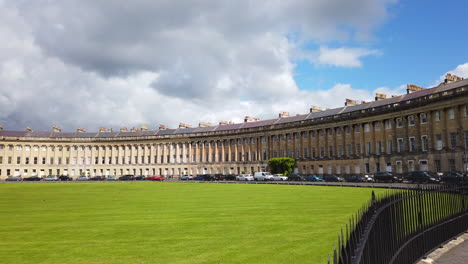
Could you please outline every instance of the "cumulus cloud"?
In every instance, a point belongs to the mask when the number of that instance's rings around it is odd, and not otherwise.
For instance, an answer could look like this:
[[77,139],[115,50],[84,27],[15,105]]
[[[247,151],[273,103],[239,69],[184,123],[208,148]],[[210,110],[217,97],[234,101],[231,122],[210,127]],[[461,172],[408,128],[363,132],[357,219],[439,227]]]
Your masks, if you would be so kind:
[[148,125],[153,128],[161,123],[174,127],[180,122],[195,124],[199,121],[240,120],[247,114],[271,119],[277,111],[306,112],[310,105],[341,106],[345,96],[364,98],[373,97],[368,91],[353,89],[349,84],[338,84],[328,90],[314,92],[298,90],[293,77],[295,53],[302,52],[315,55],[309,59],[314,63],[348,67],[359,67],[363,56],[378,55],[379,51],[374,49],[341,47],[330,48],[324,44],[319,50],[305,52],[302,47],[309,42],[325,43],[329,41],[356,42],[372,37],[372,30],[385,20],[388,1],[361,0],[353,1],[326,0],[256,1],[215,1],[207,0],[189,1],[151,0],[120,1],[48,1],[0,0],[0,121],[6,129],[22,129],[27,125],[39,130],[49,129],[53,125],[59,125],[70,131],[78,126],[94,130],[101,126],[111,127]]

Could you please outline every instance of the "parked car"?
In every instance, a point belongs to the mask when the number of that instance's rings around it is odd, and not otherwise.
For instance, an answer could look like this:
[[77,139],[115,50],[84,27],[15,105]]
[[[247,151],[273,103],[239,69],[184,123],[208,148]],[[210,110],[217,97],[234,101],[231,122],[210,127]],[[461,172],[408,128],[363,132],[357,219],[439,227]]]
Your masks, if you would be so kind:
[[272,180],[279,181],[284,181],[288,180],[288,177],[280,174],[274,174],[272,178]]
[[58,177],[56,176],[50,175],[46,177],[42,180],[47,181],[58,181]]
[[121,181],[127,181],[134,180],[134,175],[122,175],[124,176],[120,176],[119,179]]
[[253,181],[254,179],[253,175],[251,174],[243,174],[236,176],[236,180],[239,181]]
[[344,178],[331,174],[327,175],[325,175],[323,176],[323,180],[327,182],[344,182]]
[[353,175],[345,177],[345,181],[350,182],[364,182],[366,181],[364,177],[357,175]]
[[22,181],[21,176],[10,176],[12,177],[8,177],[4,180],[7,181],[21,181],[21,179]]
[[403,180],[402,178],[398,177],[392,173],[390,172],[376,172],[373,177],[375,182],[391,182],[393,183],[398,182],[402,182]]
[[462,173],[456,172],[444,172],[440,177],[440,181],[444,183],[460,183],[464,181],[464,176]]
[[216,176],[213,174],[204,174],[203,176],[203,180],[206,181],[214,181],[218,180]]
[[117,177],[113,176],[109,176],[104,180],[109,181],[117,181],[118,180]]
[[229,175],[224,175],[224,180],[229,181],[235,181],[237,178],[237,176],[233,174],[227,174]]
[[85,175],[83,175],[79,176],[76,180],[77,181],[88,181],[89,179],[89,177]]
[[73,179],[73,178],[68,176],[62,175],[63,176],[59,176],[58,179],[60,181],[72,181]]
[[193,180],[193,175],[189,174],[185,174],[180,176],[180,180]]
[[147,180],[156,181],[164,181],[165,179],[164,177],[160,176],[151,176],[146,178]]
[[369,174],[367,174],[363,176],[365,182],[374,182],[375,180],[374,181],[374,176]]
[[413,172],[409,172],[406,178],[406,179],[412,183],[438,183],[440,182],[440,178],[435,174],[425,171],[411,171]]
[[254,180],[257,181],[265,181],[272,180],[273,176],[270,172],[255,172],[254,176]]
[[293,181],[304,181],[305,179],[304,177],[297,173],[292,173],[288,175],[288,180]]
[[95,176],[88,179],[91,181],[102,181],[106,178],[103,176]]
[[31,177],[27,177],[22,180],[24,181],[41,181],[42,179],[41,177],[37,176],[29,176]]
[[136,176],[135,179],[135,180],[139,180],[139,181],[148,179],[143,175],[138,175],[140,176]]
[[318,182],[320,182],[324,180],[320,177],[315,175],[309,175],[303,178],[307,181]]
[[197,175],[197,176],[193,178],[193,180],[202,181],[204,180],[204,175]]

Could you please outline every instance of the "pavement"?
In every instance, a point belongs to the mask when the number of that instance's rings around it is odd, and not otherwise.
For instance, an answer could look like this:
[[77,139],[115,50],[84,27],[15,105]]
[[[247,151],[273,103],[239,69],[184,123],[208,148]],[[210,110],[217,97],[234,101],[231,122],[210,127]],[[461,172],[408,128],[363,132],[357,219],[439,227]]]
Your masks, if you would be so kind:
[[444,244],[442,248],[437,249],[429,254],[426,259],[421,260],[417,264],[468,264],[468,231],[462,235],[453,240],[449,241],[448,243]]

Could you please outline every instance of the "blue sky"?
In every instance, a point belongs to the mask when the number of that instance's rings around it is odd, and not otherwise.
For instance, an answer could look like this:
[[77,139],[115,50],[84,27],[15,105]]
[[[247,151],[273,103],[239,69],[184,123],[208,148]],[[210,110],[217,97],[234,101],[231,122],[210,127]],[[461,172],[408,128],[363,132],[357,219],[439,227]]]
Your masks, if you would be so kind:
[[[373,39],[369,41],[354,41],[335,43],[331,45],[352,47],[364,45],[369,48],[381,51],[380,55],[372,55],[361,58],[362,67],[340,67],[329,65],[314,65],[305,60],[296,61],[295,73],[294,78],[299,88],[305,90],[317,90],[326,89],[338,83],[350,83],[353,88],[371,90],[383,86],[393,89],[401,85],[412,83],[425,87],[431,86],[446,72],[468,61],[468,17],[465,12],[468,8],[468,1],[434,1],[401,1],[393,5],[388,6],[388,19],[380,26],[375,29]],[[320,44],[312,43],[308,47],[316,48]]]

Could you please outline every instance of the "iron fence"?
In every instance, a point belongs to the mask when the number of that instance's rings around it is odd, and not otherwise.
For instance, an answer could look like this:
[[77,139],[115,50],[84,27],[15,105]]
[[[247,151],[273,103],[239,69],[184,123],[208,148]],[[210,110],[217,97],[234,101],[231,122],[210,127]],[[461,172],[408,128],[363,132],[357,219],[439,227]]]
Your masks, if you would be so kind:
[[413,263],[422,258],[426,254],[452,238],[468,230],[468,185],[454,186],[420,186],[416,188],[404,190],[389,190],[377,196],[372,190],[372,198],[358,210],[356,214],[352,216],[345,228],[341,230],[332,254],[328,258],[328,263],[339,264],[400,264]]

